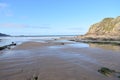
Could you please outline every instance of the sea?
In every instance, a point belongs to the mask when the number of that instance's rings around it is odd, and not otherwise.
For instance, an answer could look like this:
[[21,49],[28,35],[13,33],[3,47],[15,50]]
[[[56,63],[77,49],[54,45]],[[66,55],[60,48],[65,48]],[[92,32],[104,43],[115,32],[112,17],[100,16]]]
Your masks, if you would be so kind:
[[[13,42],[18,44],[16,45],[19,45],[25,42],[29,42],[27,41],[34,42],[43,42],[47,40],[53,40],[58,39],[58,42],[69,42],[69,40],[63,40],[59,39],[61,38],[65,39],[63,37],[67,38],[71,38],[75,36],[73,35],[49,35],[51,36],[48,35],[46,36],[14,36],[10,37],[12,36],[8,37],[0,37],[0,47],[3,46],[11,44]],[[99,48],[107,50],[115,51],[119,51],[120,53],[120,46],[119,45],[107,44],[102,44],[92,43],[88,43],[74,42],[74,44],[70,44],[70,46],[81,48],[83,47],[84,49],[84,47]]]

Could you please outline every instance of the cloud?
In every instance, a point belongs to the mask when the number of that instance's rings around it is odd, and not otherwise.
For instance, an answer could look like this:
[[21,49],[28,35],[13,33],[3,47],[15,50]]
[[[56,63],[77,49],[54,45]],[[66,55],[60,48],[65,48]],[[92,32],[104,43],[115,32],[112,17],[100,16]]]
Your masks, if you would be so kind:
[[5,8],[9,7],[8,6],[8,4],[6,3],[0,3],[0,9]]
[[34,25],[24,24],[10,23],[2,23],[1,25],[0,23],[0,27],[7,28],[32,28],[45,29],[50,29],[51,28],[49,24],[37,25],[38,26]]
[[13,12],[10,10],[6,10],[5,15],[5,16],[10,17],[14,16],[13,15]]
[[21,24],[9,23],[2,23],[4,24],[0,24],[1,27],[26,27],[28,25]]
[[[0,1],[0,17],[13,17],[15,15],[13,10],[11,9],[11,5],[7,3],[1,3]],[[28,17],[24,15],[20,16],[17,16],[18,19],[27,19]]]
[[11,9],[10,10],[10,5],[6,3],[0,3],[0,14],[1,16],[5,16],[9,17],[13,16],[13,13]]

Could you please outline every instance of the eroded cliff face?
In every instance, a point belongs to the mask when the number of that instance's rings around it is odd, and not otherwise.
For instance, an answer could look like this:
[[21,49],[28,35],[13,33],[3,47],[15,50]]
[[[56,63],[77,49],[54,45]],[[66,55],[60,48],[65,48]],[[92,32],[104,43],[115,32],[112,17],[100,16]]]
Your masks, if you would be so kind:
[[87,35],[91,34],[102,35],[120,35],[120,16],[114,19],[115,18],[106,18],[104,19],[100,22],[92,25],[87,33]]
[[102,20],[102,21],[92,25],[89,30],[85,35],[84,37],[95,38],[114,38],[112,39],[116,38],[120,38],[120,16],[116,18],[106,18]]

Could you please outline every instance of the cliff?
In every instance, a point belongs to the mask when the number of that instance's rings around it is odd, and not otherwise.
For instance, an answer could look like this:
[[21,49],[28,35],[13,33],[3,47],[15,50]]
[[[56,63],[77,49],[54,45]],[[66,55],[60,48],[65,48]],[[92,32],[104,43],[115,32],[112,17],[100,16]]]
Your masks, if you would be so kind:
[[84,38],[93,38],[93,39],[97,38],[104,39],[102,38],[107,39],[120,39],[120,16],[116,18],[106,18],[99,22],[92,25],[91,26],[88,32],[83,36],[81,37]]

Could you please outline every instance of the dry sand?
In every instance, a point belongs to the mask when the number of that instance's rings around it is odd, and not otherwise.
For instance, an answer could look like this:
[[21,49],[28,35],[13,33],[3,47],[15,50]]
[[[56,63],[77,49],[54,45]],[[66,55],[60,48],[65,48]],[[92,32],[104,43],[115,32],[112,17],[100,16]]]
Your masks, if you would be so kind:
[[0,56],[0,80],[32,80],[32,77],[37,76],[38,76],[38,80],[119,80],[119,79],[113,76],[109,77],[107,77],[99,73],[98,70],[99,69],[102,67],[107,67],[115,70],[120,71],[120,52],[116,52],[97,48],[79,48],[67,46],[66,45],[71,43],[65,43],[65,45],[62,45],[61,43],[52,41],[49,41],[44,43],[40,42],[27,42],[17,46],[14,48],[10,50],[4,51],[4,53],[1,53]]

